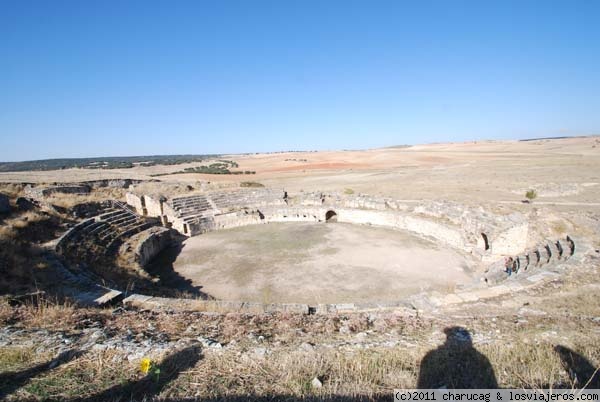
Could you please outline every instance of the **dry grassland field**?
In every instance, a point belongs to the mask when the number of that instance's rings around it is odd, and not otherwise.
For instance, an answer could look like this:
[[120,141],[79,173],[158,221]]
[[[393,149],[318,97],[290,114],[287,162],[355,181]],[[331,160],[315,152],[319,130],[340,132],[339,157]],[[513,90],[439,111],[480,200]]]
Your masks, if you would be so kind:
[[[193,182],[201,180],[228,184],[251,180],[273,187],[281,187],[291,191],[343,191],[348,188],[354,191],[409,200],[432,199],[445,199],[474,204],[485,202],[495,204],[505,201],[520,202],[526,190],[532,187],[538,188],[539,201],[573,205],[598,203],[600,175],[599,171],[600,143],[598,137],[547,139],[528,141],[487,141],[463,143],[419,145],[408,147],[397,147],[360,151],[296,152],[248,155],[223,155],[225,159],[235,159],[241,170],[257,171],[255,175],[223,176],[196,174],[178,174],[156,177],[162,181]],[[130,169],[98,170],[68,169],[57,171],[0,173],[0,180],[4,182],[75,182],[115,178],[152,179],[152,175],[180,171],[188,167],[196,167],[201,163],[171,166],[136,167]]]
[[[213,159],[235,161],[238,170],[257,172],[241,175],[177,173],[212,161],[106,170],[73,169],[0,173],[0,191],[8,201],[0,217],[0,290],[0,398],[17,401],[64,400],[70,401],[179,400],[239,401],[244,400],[391,400],[393,388],[522,388],[600,388],[600,136],[573,138],[433,144],[362,150],[223,155]],[[143,359],[149,359],[151,369],[143,370]]]

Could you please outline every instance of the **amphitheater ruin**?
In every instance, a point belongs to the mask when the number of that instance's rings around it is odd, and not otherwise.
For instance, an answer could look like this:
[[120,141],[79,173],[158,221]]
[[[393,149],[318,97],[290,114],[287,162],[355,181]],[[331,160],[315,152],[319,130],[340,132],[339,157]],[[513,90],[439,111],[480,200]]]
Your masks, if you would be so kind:
[[[389,274],[404,268],[395,265],[380,272],[377,266],[357,267],[358,273],[350,279],[358,285],[338,294],[331,288],[337,282],[346,287],[343,276],[327,281],[327,266],[316,279],[296,266],[285,267],[276,272],[280,277],[284,270],[295,272],[286,285],[281,278],[275,282],[282,288],[275,299],[255,297],[238,299],[203,293],[202,297],[177,298],[135,293],[127,289],[97,288],[97,281],[90,277],[89,284],[96,282],[96,291],[90,290],[87,301],[97,303],[121,300],[127,305],[156,308],[181,308],[206,311],[293,311],[307,314],[393,308],[401,306],[423,309],[492,297],[532,286],[557,274],[546,269],[567,261],[575,252],[575,241],[570,237],[548,239],[540,237],[536,245],[531,246],[528,217],[518,212],[503,215],[450,202],[425,201],[417,203],[365,195],[311,192],[292,193],[277,188],[239,188],[191,192],[180,194],[145,193],[132,184],[126,194],[126,202],[106,201],[95,216],[82,220],[56,241],[55,250],[71,267],[106,256],[134,259],[143,271],[169,250],[195,239],[209,239],[210,233],[255,225],[271,225],[278,233],[286,228],[279,224],[337,227],[348,224],[361,230],[388,230],[382,237],[391,237],[391,231],[409,236],[399,239],[395,246],[412,241],[409,237],[420,239],[426,247],[419,251],[410,248],[400,258],[407,258],[401,265],[415,265],[417,271],[429,271],[431,280],[444,274],[440,271],[447,268],[440,261],[456,257],[456,270],[469,272],[462,279],[441,287],[414,286],[409,293],[385,294],[376,286],[365,296],[358,296],[360,286],[369,287],[371,277],[387,286],[394,280],[407,283],[417,280],[409,276],[398,279]],[[223,287],[251,287],[249,283],[228,276],[226,266],[215,267]],[[83,192],[81,185],[34,190],[38,197],[57,191]],[[427,257],[438,250],[450,250],[453,254],[440,254],[437,260]],[[201,275],[198,284],[210,290],[205,277]],[[253,232],[240,232],[241,239],[256,236]],[[310,294],[302,287],[308,283],[316,289]],[[368,245],[367,237],[358,233],[358,241]],[[423,261],[412,261],[412,252],[422,256]],[[142,273],[156,282],[161,282],[149,272]],[[247,294],[224,291],[224,295]],[[196,284],[192,274],[186,281]],[[175,271],[180,257],[175,256]],[[234,258],[228,264],[239,264]]]

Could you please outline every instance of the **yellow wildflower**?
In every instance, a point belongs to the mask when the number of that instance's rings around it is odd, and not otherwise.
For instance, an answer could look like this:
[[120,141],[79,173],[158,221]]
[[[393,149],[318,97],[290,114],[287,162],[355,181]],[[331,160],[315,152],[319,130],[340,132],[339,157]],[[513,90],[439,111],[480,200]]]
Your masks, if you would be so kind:
[[141,360],[140,369],[140,370],[143,374],[147,374],[151,368],[152,362],[150,358],[144,358]]

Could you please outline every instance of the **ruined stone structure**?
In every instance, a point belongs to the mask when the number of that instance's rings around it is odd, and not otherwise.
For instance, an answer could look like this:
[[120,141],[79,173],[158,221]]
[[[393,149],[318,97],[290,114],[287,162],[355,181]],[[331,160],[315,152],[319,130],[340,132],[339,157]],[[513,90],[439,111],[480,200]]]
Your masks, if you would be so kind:
[[159,226],[155,226],[134,235],[123,244],[122,248],[127,247],[134,247],[134,254],[135,262],[140,266],[145,266],[153,260],[162,250],[171,245],[172,240],[172,230]]
[[27,186],[24,191],[27,196],[38,199],[50,196],[54,194],[87,194],[91,191],[91,187],[87,185],[59,185],[55,186],[41,187]]
[[526,272],[535,268],[555,263],[567,261],[575,252],[575,243],[569,235],[565,239],[551,240],[546,240],[535,247],[518,254],[505,257],[505,261],[499,261],[491,265],[487,272],[491,273],[485,277],[491,283],[496,283],[506,279],[507,274],[517,274],[520,272]]
[[140,214],[160,218],[164,225],[175,229],[184,235],[193,236],[210,231],[254,224],[264,224],[272,222],[320,222],[333,221],[380,226],[409,231],[413,233],[478,256],[484,262],[495,262],[507,255],[519,254],[527,247],[528,223],[524,216],[517,213],[506,216],[498,216],[480,209],[471,209],[451,203],[427,202],[414,206],[391,199],[363,196],[342,196],[338,194],[302,193],[290,196],[284,190],[266,189],[235,189],[237,190],[205,192],[191,195],[168,198],[162,195],[139,195],[127,192],[127,203]]
[[116,252],[118,248],[125,240],[134,235],[157,225],[157,221],[150,221],[138,215],[121,202],[113,201],[110,208],[99,215],[85,220],[76,225],[68,231],[58,240],[55,248],[58,253],[67,257],[72,256],[78,259],[87,254],[101,252],[106,255]]
[[89,194],[92,189],[102,188],[106,187],[111,188],[121,188],[126,189],[130,187],[131,185],[143,182],[142,180],[126,179],[107,179],[103,180],[97,180],[74,183],[55,183],[49,186],[45,185],[39,186],[40,185],[29,184],[25,187],[24,192],[29,198],[40,199],[57,194]]
[[[64,234],[57,242],[56,251],[68,260],[84,258],[86,253],[99,253],[109,255],[134,255],[135,263],[142,267],[173,242],[175,231],[187,236],[194,236],[211,231],[242,226],[275,222],[342,222],[365,225],[372,225],[407,231],[477,257],[486,269],[482,270],[481,284],[473,288],[446,295],[418,295],[396,303],[328,304],[313,306],[302,304],[266,304],[237,301],[173,299],[134,294],[124,299],[127,304],[152,308],[182,308],[211,311],[296,311],[308,314],[390,308],[409,305],[420,308],[475,300],[482,297],[493,297],[525,286],[513,280],[517,277],[533,283],[554,274],[536,269],[567,261],[575,252],[575,243],[571,237],[549,241],[539,241],[537,247],[527,247],[531,242],[527,218],[518,212],[507,215],[496,214],[481,208],[472,208],[449,202],[422,202],[417,204],[382,198],[359,195],[346,196],[338,194],[302,193],[291,195],[281,189],[253,188],[201,192],[180,196],[169,197],[161,194],[137,194],[133,191],[126,194],[127,205],[114,200],[100,215],[84,220]],[[110,290],[110,298],[125,296],[120,291]]]

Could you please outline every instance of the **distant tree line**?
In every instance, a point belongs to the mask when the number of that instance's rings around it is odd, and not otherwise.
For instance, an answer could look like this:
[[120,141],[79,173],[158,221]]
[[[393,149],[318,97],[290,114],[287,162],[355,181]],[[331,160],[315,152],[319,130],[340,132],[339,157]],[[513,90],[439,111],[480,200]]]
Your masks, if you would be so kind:
[[163,173],[151,175],[155,177],[158,176],[163,176],[173,174],[195,173],[200,174],[213,174],[234,175],[251,174],[255,174],[255,171],[233,171],[229,169],[239,167],[238,163],[233,161],[224,160],[220,160],[212,164],[186,168],[183,170],[170,173]]
[[[221,155],[165,155],[143,156],[121,157],[78,158],[51,159],[16,162],[0,162],[0,172],[40,171],[68,169],[71,168],[96,169],[123,169],[132,168],[137,165],[138,166],[174,165],[197,162],[201,162],[207,159],[213,159]],[[237,163],[230,161],[221,161],[233,167],[232,162],[237,168]]]

